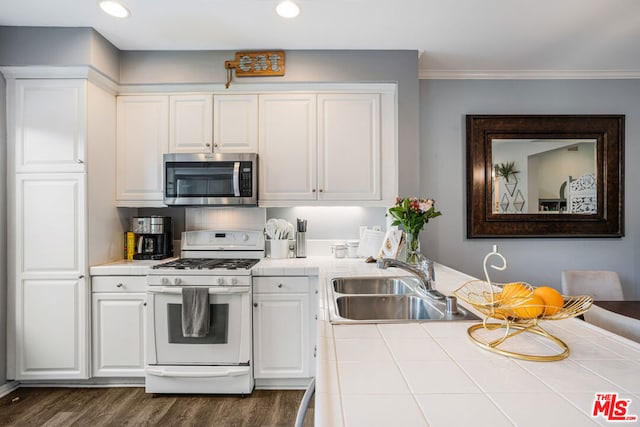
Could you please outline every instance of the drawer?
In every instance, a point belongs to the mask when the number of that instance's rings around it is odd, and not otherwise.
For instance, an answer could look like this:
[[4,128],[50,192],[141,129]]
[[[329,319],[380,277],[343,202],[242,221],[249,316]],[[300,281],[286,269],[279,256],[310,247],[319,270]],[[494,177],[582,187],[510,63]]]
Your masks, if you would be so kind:
[[91,278],[92,286],[92,292],[144,292],[146,285],[146,276],[94,276]]
[[253,293],[305,293],[309,292],[309,277],[286,276],[281,277],[253,277]]

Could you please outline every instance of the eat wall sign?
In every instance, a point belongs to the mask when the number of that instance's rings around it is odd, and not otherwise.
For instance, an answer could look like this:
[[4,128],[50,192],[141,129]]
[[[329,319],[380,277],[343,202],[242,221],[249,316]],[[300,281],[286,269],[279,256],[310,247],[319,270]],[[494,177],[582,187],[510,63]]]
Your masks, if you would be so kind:
[[236,52],[234,61],[225,61],[225,68],[227,71],[227,81],[224,87],[228,88],[232,79],[232,70],[235,69],[237,77],[272,76],[280,76],[284,75],[285,67],[285,58],[284,51],[262,51],[258,52]]

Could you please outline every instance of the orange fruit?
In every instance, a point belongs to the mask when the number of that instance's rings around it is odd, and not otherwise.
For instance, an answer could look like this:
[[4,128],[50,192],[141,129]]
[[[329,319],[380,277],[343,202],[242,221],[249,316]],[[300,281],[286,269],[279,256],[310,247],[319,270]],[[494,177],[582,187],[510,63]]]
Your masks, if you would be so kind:
[[552,315],[562,308],[564,304],[564,300],[562,295],[558,291],[553,288],[545,286],[534,288],[534,294],[540,297],[544,302],[545,307],[544,311],[544,315]]
[[508,283],[504,285],[501,293],[500,300],[505,305],[517,304],[524,299],[530,297],[533,293],[524,283],[520,282],[515,282],[511,283]]
[[535,294],[531,296],[522,300],[522,302],[511,308],[515,316],[524,319],[530,319],[535,318],[541,315],[545,309],[544,300]]

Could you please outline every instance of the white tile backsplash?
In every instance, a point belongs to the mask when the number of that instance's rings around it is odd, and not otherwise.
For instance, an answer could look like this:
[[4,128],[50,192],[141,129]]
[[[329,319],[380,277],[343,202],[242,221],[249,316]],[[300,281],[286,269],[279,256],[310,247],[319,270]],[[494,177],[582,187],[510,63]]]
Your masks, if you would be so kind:
[[246,229],[263,230],[266,223],[266,208],[240,208],[236,207],[222,208],[200,207],[202,208],[185,208],[185,230],[189,231],[196,230],[221,229]]

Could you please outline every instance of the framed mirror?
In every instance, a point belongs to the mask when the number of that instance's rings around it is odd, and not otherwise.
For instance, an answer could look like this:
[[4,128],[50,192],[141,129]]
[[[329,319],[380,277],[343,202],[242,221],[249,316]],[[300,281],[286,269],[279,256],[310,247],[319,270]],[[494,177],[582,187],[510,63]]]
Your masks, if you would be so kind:
[[622,237],[624,233],[623,209],[624,201],[624,115],[466,115],[467,139],[467,238],[508,237]]

